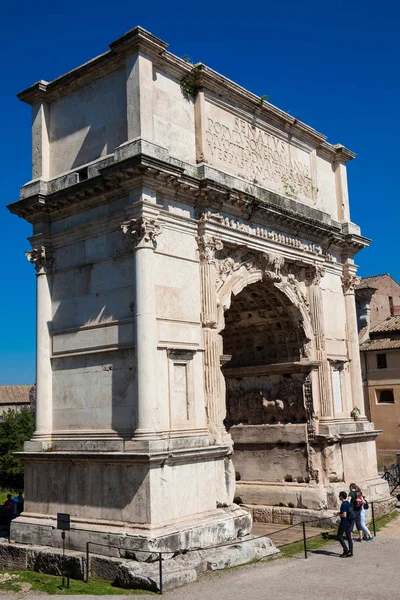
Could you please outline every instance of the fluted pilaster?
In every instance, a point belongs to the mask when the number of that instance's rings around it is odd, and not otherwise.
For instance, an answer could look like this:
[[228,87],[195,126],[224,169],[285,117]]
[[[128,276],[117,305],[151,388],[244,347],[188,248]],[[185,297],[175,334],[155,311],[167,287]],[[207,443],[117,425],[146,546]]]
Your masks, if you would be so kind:
[[208,426],[212,443],[221,442],[224,430],[223,421],[225,414],[225,400],[222,393],[220,364],[221,348],[221,340],[216,328],[217,324],[216,270],[215,261],[215,252],[222,249],[222,242],[216,237],[209,235],[202,235],[197,238],[200,258],[201,304],[201,316],[203,331],[204,349],[204,382],[205,398],[208,421]]
[[355,288],[361,279],[354,274],[345,265],[344,273],[342,279],[343,290],[345,302],[347,339],[348,343],[348,350],[352,396],[352,407],[358,407],[363,417],[365,415],[365,411],[362,382],[361,367],[359,348],[358,336],[357,317],[355,299]]
[[324,271],[319,265],[310,269],[307,273],[307,279],[309,294],[309,299],[311,318],[314,334],[316,358],[320,363],[318,370],[319,393],[320,403],[320,413],[321,417],[329,417],[333,416],[333,409],[331,383],[329,367],[326,354],[325,341],[323,306],[322,296],[320,286],[321,279],[324,275]]

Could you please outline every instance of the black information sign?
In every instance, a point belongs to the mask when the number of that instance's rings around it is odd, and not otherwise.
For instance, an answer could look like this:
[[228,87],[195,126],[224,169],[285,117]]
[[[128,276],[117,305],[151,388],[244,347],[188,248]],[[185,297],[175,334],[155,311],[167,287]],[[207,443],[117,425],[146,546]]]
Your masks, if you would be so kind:
[[57,529],[60,529],[64,531],[69,531],[70,529],[70,516],[69,514],[61,513],[57,513]]

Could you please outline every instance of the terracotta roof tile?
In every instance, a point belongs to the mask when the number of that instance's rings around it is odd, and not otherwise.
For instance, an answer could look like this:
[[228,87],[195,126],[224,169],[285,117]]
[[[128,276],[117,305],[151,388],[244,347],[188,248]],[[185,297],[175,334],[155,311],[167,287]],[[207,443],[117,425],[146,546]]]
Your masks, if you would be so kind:
[[0,405],[13,404],[29,404],[29,392],[33,385],[4,385],[0,387]]
[[395,315],[393,316],[387,317],[384,321],[380,322],[380,323],[370,330],[370,333],[400,331],[400,315]]
[[362,277],[360,283],[357,285],[356,289],[362,289],[370,287],[373,288],[375,282],[375,284],[379,284],[379,280],[386,277],[390,277],[396,283],[397,283],[395,279],[388,273],[384,274],[381,274],[368,276],[366,277]]
[[392,340],[387,338],[380,339],[370,340],[360,345],[360,351],[370,351],[387,350],[400,348],[400,339]]

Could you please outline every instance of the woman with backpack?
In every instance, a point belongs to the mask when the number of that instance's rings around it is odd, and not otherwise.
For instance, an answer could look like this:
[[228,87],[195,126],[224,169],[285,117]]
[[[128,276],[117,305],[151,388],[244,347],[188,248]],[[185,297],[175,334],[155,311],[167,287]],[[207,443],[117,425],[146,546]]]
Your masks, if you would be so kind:
[[374,539],[370,532],[365,523],[365,505],[368,509],[368,504],[361,491],[359,487],[354,483],[350,484],[349,500],[352,506],[355,517],[355,522],[359,535],[358,541],[361,542],[365,539],[365,541],[371,541]]

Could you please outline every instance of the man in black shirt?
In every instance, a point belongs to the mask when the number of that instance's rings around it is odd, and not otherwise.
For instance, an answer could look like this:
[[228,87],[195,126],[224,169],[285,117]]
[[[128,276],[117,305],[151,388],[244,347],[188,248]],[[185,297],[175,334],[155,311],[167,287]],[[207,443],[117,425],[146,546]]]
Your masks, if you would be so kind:
[[[341,502],[340,512],[334,513],[341,518],[338,530],[338,539],[343,549],[343,552],[340,558],[353,557],[353,547],[352,532],[354,525],[354,519],[351,518],[353,514],[351,505],[347,498],[347,493],[343,491],[338,495]],[[345,535],[348,543],[348,548],[342,536]]]

